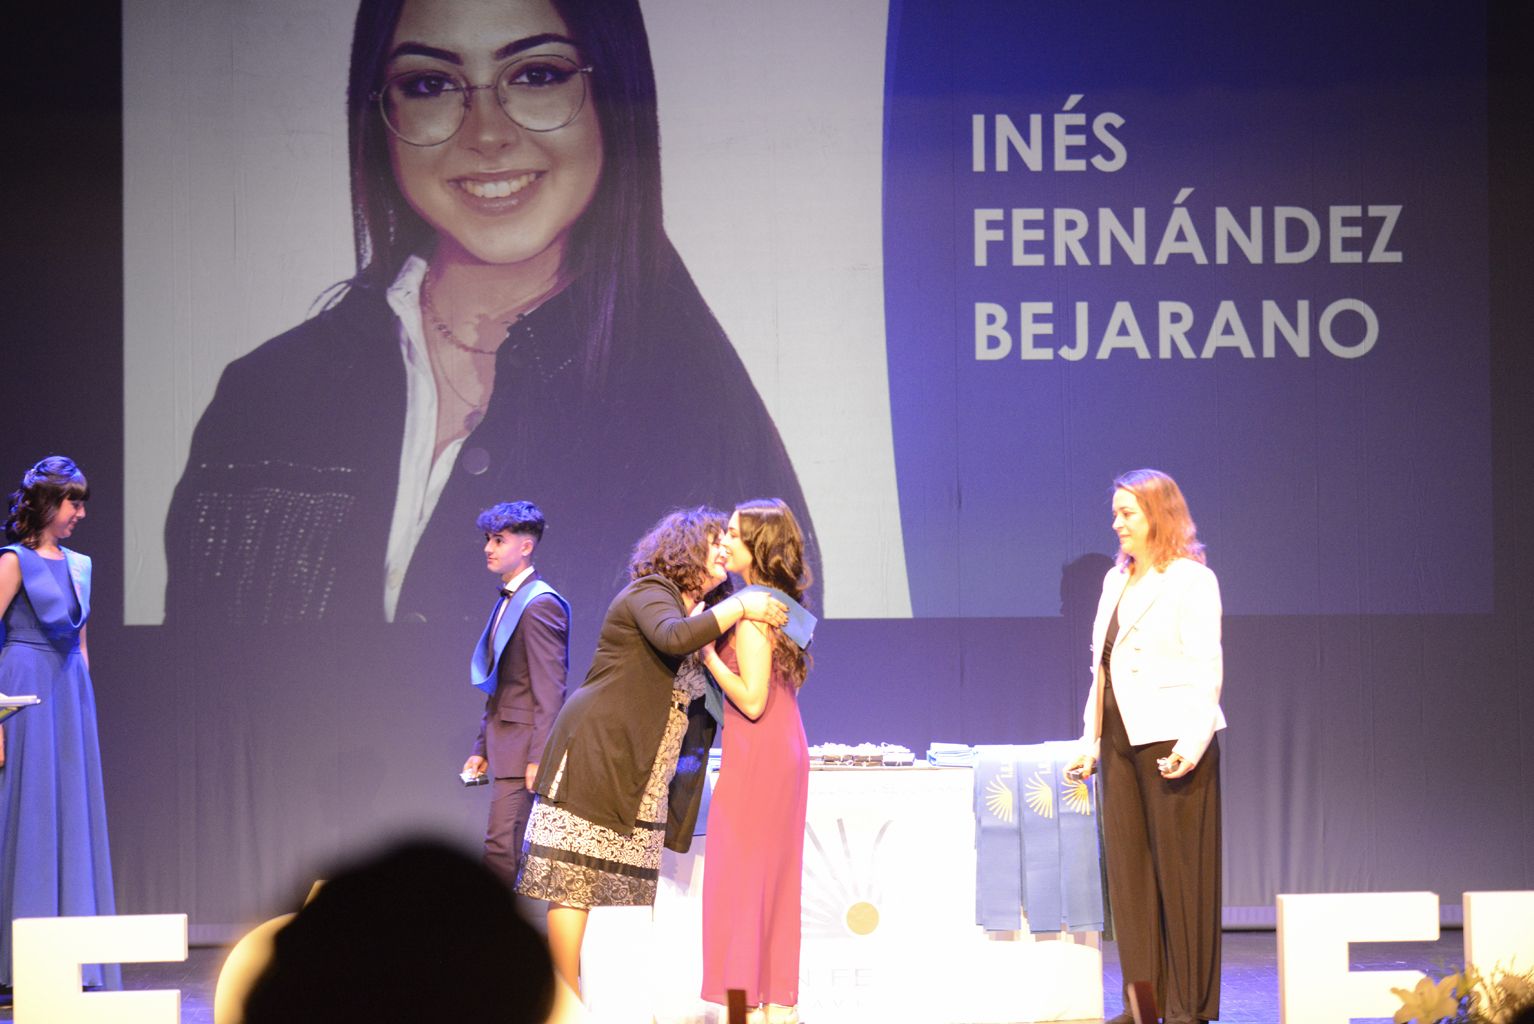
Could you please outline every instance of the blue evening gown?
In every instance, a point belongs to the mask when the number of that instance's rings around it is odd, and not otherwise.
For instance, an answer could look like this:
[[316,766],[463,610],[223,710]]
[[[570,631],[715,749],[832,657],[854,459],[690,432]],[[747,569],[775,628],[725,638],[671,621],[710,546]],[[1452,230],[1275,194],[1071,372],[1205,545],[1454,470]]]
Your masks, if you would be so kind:
[[[5,633],[0,652],[0,694],[40,696],[42,704],[28,708],[4,722],[6,762],[0,769],[0,984],[12,985],[12,918],[115,914],[93,688],[80,647],[80,635],[89,614],[90,559],[68,550],[64,561],[49,560],[21,544],[0,548],[19,559],[23,584],[4,616]],[[84,985],[121,988],[120,966],[87,965]]]

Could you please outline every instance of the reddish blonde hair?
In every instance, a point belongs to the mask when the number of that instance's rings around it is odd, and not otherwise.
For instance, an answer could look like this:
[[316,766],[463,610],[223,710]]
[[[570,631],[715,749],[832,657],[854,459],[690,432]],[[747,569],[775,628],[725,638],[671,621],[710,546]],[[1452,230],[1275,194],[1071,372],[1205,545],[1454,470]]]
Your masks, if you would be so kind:
[[[1159,571],[1176,558],[1185,557],[1201,563],[1206,562],[1204,545],[1198,541],[1194,522],[1183,494],[1173,478],[1158,470],[1146,468],[1124,473],[1113,481],[1113,490],[1125,490],[1134,495],[1149,525],[1147,543],[1150,549],[1151,567]],[[1121,551],[1117,554],[1117,564],[1123,569],[1135,560]]]

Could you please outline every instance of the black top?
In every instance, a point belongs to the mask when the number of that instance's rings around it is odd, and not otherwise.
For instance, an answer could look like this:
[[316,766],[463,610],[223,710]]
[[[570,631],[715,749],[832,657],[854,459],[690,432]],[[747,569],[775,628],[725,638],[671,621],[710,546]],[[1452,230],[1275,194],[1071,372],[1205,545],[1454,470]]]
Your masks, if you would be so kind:
[[[474,517],[495,502],[527,498],[539,504],[550,523],[536,559],[572,604],[572,650],[588,652],[600,612],[623,581],[630,545],[670,508],[707,503],[725,509],[744,499],[777,495],[789,503],[805,528],[808,560],[819,576],[810,518],[786,450],[743,365],[679,262],[665,274],[641,323],[618,325],[607,375],[599,384],[587,384],[579,357],[584,322],[568,289],[514,325],[496,356],[494,392],[484,418],[465,440],[405,575],[395,621],[440,624],[456,639],[481,627],[485,608],[479,591],[463,584],[481,577],[485,567]],[[386,550],[398,483],[407,383],[398,341],[398,322],[380,289],[355,286],[335,305],[226,367],[214,398],[195,429],[190,455],[167,516],[167,623],[382,622]]]
[[[560,780],[554,802],[585,819],[626,835],[634,826],[643,792],[665,731],[676,674],[685,657],[721,635],[715,616],[708,613],[688,617],[681,592],[666,578],[652,574],[632,582],[614,598],[603,621],[592,666],[582,686],[569,695],[540,758],[536,792],[547,800],[557,774]],[[673,817],[690,812],[690,807],[675,807]]]
[[1113,651],[1118,630],[1118,615],[1119,607],[1116,603],[1114,609],[1106,629],[1100,663],[1102,668],[1105,688],[1111,688],[1112,683],[1111,674],[1111,656]]

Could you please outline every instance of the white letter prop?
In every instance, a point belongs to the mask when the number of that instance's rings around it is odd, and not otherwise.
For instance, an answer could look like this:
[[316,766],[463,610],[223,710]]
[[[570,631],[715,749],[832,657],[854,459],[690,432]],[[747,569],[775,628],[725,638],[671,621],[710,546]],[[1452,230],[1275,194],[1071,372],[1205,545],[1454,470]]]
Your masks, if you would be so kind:
[[15,919],[13,926],[14,1024],[178,1024],[180,1018],[180,991],[175,989],[116,992],[82,992],[81,987],[81,964],[185,961],[188,951],[186,914]]
[[1349,944],[1353,942],[1434,941],[1439,937],[1439,898],[1432,892],[1388,893],[1278,895],[1277,900],[1277,932],[1281,1023],[1288,1024],[1346,1024],[1354,1017],[1391,1017],[1400,1004],[1391,987],[1412,989],[1424,975],[1417,971],[1349,971]]
[[1515,973],[1527,971],[1534,966],[1534,891],[1502,891],[1498,892],[1467,892],[1463,894],[1465,956],[1466,964],[1474,967],[1484,976],[1490,976],[1496,968]]

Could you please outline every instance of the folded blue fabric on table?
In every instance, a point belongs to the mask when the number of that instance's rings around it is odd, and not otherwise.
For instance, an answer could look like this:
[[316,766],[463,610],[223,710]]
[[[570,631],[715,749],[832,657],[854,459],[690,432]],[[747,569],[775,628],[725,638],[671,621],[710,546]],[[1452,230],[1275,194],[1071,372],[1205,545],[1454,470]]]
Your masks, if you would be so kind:
[[930,744],[926,756],[928,763],[938,767],[972,767],[976,762],[976,748],[968,744],[934,742]]
[[1018,930],[1025,912],[1032,932],[1103,929],[1103,903],[1094,800],[1090,782],[1068,780],[1064,771],[1079,749],[1073,741],[1063,741],[1025,746],[978,746],[974,785],[977,863],[976,922],[989,930]]

